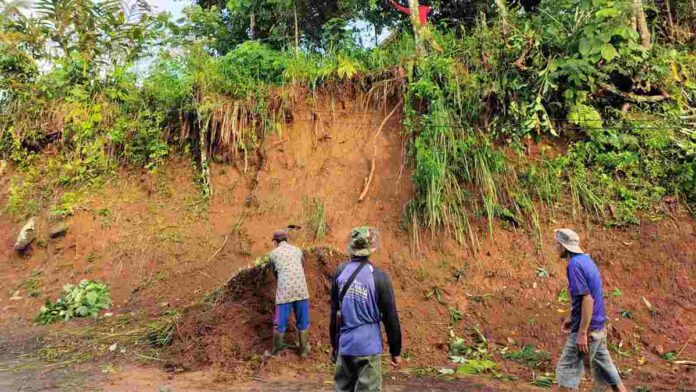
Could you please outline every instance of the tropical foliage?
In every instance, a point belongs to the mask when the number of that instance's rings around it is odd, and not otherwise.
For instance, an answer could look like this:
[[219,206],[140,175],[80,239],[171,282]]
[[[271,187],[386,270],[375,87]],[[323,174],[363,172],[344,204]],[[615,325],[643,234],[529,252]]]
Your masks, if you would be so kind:
[[[144,1],[43,0],[35,2],[33,18],[25,15],[19,2],[0,2],[0,110],[0,158],[11,160],[23,172],[11,184],[7,210],[20,217],[56,202],[63,191],[98,185],[120,164],[155,170],[172,154],[189,155],[199,169],[201,190],[210,196],[210,160],[249,164],[265,136],[280,129],[300,96],[312,104],[319,94],[362,95],[372,108],[387,108],[403,101],[403,121],[417,194],[405,210],[406,227],[447,231],[457,239],[475,246],[477,241],[470,229],[473,218],[487,217],[491,233],[496,219],[537,234],[541,216],[552,214],[561,206],[611,225],[635,224],[643,216],[660,217],[663,201],[681,200],[688,209],[696,206],[696,135],[695,131],[696,69],[693,5],[666,1],[647,4],[627,0],[482,1],[434,2],[429,28],[411,28],[409,19],[384,2],[358,0],[330,1],[255,0],[201,1],[187,9],[179,22],[153,13]],[[392,36],[375,46],[374,35],[387,28]]]

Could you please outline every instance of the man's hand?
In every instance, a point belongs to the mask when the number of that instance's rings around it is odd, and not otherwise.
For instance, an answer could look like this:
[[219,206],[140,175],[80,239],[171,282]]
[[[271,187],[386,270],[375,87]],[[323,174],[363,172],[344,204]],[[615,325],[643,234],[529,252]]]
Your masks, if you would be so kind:
[[588,353],[588,336],[586,332],[584,333],[580,333],[580,331],[577,335],[577,337],[576,341],[578,349],[583,353]]
[[562,324],[562,331],[564,334],[568,334],[570,333],[570,329],[572,325],[572,322],[570,318],[568,318],[564,320]]
[[391,358],[391,362],[394,367],[398,367],[401,361],[401,357],[399,356],[392,356]]

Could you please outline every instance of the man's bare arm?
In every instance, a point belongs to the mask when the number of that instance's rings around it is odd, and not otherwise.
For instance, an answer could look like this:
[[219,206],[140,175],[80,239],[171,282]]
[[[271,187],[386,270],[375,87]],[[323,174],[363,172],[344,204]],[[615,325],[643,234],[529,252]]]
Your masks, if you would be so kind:
[[577,345],[581,352],[588,353],[588,333],[591,320],[593,312],[594,301],[591,295],[587,294],[583,296],[581,307],[581,319],[577,337]]

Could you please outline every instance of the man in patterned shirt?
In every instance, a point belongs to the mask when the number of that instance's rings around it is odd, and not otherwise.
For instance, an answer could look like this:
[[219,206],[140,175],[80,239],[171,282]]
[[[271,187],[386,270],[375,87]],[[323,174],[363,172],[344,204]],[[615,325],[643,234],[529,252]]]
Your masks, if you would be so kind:
[[286,230],[279,230],[273,233],[273,241],[276,247],[269,255],[270,263],[277,278],[276,305],[274,324],[273,349],[272,354],[276,355],[283,347],[284,337],[291,311],[295,312],[296,326],[299,333],[300,351],[300,356],[305,359],[310,352],[309,335],[309,295],[303,267],[303,255],[302,250],[288,243],[288,234]]

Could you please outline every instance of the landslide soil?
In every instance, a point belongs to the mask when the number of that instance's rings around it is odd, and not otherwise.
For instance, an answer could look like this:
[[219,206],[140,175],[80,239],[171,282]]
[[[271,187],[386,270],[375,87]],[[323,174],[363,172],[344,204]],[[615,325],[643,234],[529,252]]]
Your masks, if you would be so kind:
[[[355,101],[321,99],[314,109],[298,106],[281,133],[263,140],[263,154],[212,166],[214,195],[209,202],[200,198],[189,159],[172,159],[154,174],[122,170],[105,185],[82,193],[67,222],[70,226],[65,238],[47,239],[48,214],[39,215],[39,237],[25,256],[12,252],[12,244],[23,222],[4,214],[0,216],[0,281],[4,282],[0,298],[0,332],[5,340],[19,339],[15,331],[30,328],[32,318],[46,299],[56,299],[62,285],[93,278],[110,284],[116,316],[138,313],[155,319],[173,308],[181,313],[176,340],[163,357],[168,369],[215,369],[223,380],[284,374],[286,366],[297,374],[320,373],[329,378],[328,349],[328,275],[343,258],[347,234],[352,226],[368,224],[382,229],[382,248],[372,259],[392,276],[403,329],[405,365],[400,374],[418,374],[428,368],[450,366],[446,347],[454,334],[473,344],[474,329],[481,331],[502,374],[515,374],[520,381],[497,384],[496,389],[527,389],[534,374],[552,370],[565,338],[558,327],[569,306],[557,299],[565,284],[565,263],[556,257],[549,234],[537,242],[529,232],[498,221],[491,237],[483,217],[472,222],[480,243],[477,253],[450,240],[445,234],[421,233],[418,248],[400,225],[404,207],[414,193],[398,118],[393,118],[376,139],[375,173],[366,200],[359,202],[373,158],[373,135],[389,110],[366,112]],[[694,369],[664,361],[660,356],[673,351],[682,360],[695,360],[696,300],[694,265],[696,258],[696,222],[677,207],[665,205],[659,219],[624,228],[607,228],[561,214],[562,208],[543,212],[542,233],[563,226],[577,229],[603,274],[612,354],[629,387],[647,386],[652,390],[696,390]],[[291,225],[302,227],[291,231],[292,241],[305,250],[312,298],[312,357],[301,362],[291,350],[280,360],[262,361],[263,351],[270,347],[273,279],[266,271],[238,285],[227,285],[230,278],[271,249],[269,237],[274,229]],[[551,359],[533,370],[502,358],[500,349],[518,350],[526,344],[551,353]],[[319,241],[311,232],[312,200],[322,201],[329,233]],[[39,296],[28,296],[27,281],[38,270]],[[46,334],[83,324],[70,322],[37,329]],[[6,177],[0,180],[0,201],[5,202],[9,185]],[[214,302],[203,303],[203,296],[222,286]],[[461,311],[463,319],[453,323],[450,309]],[[549,278],[537,276],[537,266],[547,269]]]

